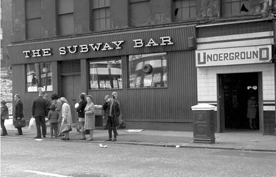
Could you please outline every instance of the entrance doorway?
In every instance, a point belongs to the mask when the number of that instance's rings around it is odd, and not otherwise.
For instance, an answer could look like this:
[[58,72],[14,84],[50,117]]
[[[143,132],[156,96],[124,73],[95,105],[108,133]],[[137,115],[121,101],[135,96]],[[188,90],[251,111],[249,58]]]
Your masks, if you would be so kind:
[[81,79],[80,75],[72,75],[70,76],[62,76],[62,84],[63,88],[62,93],[63,91],[62,96],[63,96],[67,99],[68,103],[69,104],[71,108],[71,112],[73,123],[74,123],[78,122],[78,118],[76,110],[74,106],[78,101],[79,103],[79,95],[81,92]]
[[61,96],[64,96],[67,100],[71,108],[71,113],[73,121],[73,123],[74,123],[78,122],[78,118],[76,110],[74,106],[78,101],[79,103],[79,95],[81,92],[81,73],[80,60],[73,60],[71,61],[63,61],[60,63],[61,73],[61,85],[60,85],[62,93]]
[[[219,116],[220,132],[227,130],[243,130],[250,129],[249,123],[249,119],[247,117],[248,101],[250,97],[254,96],[258,106],[259,96],[259,73],[239,73],[237,74],[222,74],[218,75],[219,83],[219,112],[220,110]],[[260,130],[259,117],[259,110],[257,106],[254,122],[255,120],[256,130]]]

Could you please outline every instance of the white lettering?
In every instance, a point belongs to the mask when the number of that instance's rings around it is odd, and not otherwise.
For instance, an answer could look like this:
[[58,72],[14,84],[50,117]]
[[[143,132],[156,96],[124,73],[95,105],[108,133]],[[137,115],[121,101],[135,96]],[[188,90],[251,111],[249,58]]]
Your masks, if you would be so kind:
[[100,47],[102,44],[103,43],[96,43],[98,44],[94,46],[94,44],[89,44],[89,45],[92,49],[94,51],[99,51]]
[[115,49],[121,49],[121,47],[119,46],[123,45],[121,44],[125,42],[124,41],[113,41],[112,43],[117,46],[116,47]]
[[148,47],[153,46],[158,46],[160,44],[158,44],[151,38],[148,43],[148,44],[144,46]]
[[87,45],[79,45],[81,49],[80,52],[81,53],[85,53],[89,51],[89,49]]
[[25,58],[29,58],[30,56],[30,51],[23,51],[23,54],[25,54]]
[[135,44],[134,47],[134,48],[138,48],[143,47],[143,43],[142,39],[135,39],[133,40]]
[[48,48],[46,49],[42,49],[43,53],[43,56],[51,56],[52,55],[51,50],[52,49]]
[[67,53],[65,49],[65,47],[60,47],[59,50],[59,54],[61,55],[65,55]]
[[160,45],[162,46],[163,45],[171,45],[175,44],[171,41],[171,37],[170,36],[166,36],[164,37],[160,37],[161,41],[162,41]]
[[107,43],[105,43],[104,47],[101,49],[102,51],[109,50],[113,50],[113,48]]
[[40,49],[36,49],[38,50],[32,50],[32,54],[34,54],[31,56],[35,58],[36,57],[41,57],[40,53]]
[[[74,46],[67,46],[68,49],[70,53],[76,53],[77,51],[77,49],[78,45],[74,45]],[[72,47],[73,47],[75,49],[71,50]]]

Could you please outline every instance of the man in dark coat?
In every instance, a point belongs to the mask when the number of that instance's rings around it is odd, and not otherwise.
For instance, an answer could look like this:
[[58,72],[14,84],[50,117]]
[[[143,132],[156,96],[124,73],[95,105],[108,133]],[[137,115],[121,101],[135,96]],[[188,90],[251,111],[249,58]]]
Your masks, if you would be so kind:
[[[113,96],[111,96],[110,99],[110,101],[105,103],[103,106],[103,109],[108,112],[108,117],[107,124],[109,139],[105,141],[117,141],[117,133],[116,128],[119,124],[119,122],[120,108],[118,102],[115,101],[115,97]],[[114,135],[114,137],[112,140],[112,130]]]
[[41,130],[40,125],[42,128],[42,132],[43,138],[46,138],[46,131],[45,118],[47,115],[47,103],[46,99],[43,98],[43,93],[41,90],[38,97],[34,98],[32,105],[32,116],[35,118],[37,131],[37,136],[33,138],[41,138]]
[[[23,104],[21,100],[20,101],[20,96],[19,94],[15,94],[14,98],[16,103],[15,104],[14,119],[16,120],[20,120],[24,117],[23,110]],[[18,135],[23,135],[22,130],[22,128],[20,127],[16,129],[19,131],[15,134]]]

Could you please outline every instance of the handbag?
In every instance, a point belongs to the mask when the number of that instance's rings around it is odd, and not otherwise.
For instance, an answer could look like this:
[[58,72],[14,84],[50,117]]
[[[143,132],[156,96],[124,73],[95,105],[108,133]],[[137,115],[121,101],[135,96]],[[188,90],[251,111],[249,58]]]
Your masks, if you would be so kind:
[[18,120],[14,120],[13,123],[14,127],[17,128],[25,127],[26,125],[26,124],[25,120],[21,119],[22,120],[16,119]]
[[72,128],[70,124],[65,123],[61,125],[60,129],[61,131],[59,132],[63,133],[67,133],[73,130],[72,129]]

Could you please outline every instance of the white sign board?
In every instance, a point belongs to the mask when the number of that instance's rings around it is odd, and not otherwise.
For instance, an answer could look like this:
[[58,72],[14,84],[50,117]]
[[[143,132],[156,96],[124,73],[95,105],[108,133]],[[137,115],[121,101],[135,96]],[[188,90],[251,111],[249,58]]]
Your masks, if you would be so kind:
[[197,50],[196,53],[196,67],[205,67],[212,66],[231,65],[249,64],[260,63],[267,63],[272,57],[272,46],[270,45],[266,45],[262,46],[252,46],[248,47],[230,48],[217,49],[209,50]]

